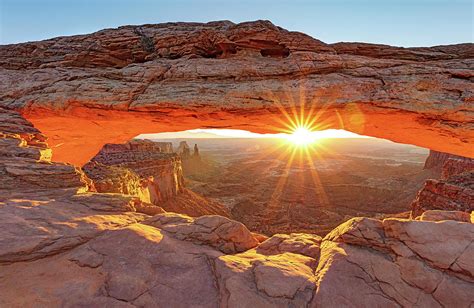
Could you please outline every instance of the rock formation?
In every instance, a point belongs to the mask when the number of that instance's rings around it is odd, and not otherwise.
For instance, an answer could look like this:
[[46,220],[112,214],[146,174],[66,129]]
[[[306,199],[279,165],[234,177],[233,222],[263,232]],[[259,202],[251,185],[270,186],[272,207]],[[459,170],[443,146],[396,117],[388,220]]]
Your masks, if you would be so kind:
[[464,172],[474,171],[474,159],[464,158],[461,159],[457,158],[449,158],[444,164],[442,169],[441,178],[443,179],[447,179],[455,175],[460,174]]
[[[92,158],[90,163],[86,164],[83,168],[90,178],[95,182],[99,182],[98,189],[101,192],[112,192],[125,193],[128,191],[136,195],[143,195],[144,201],[153,203],[158,205],[168,200],[184,190],[184,181],[180,157],[173,153],[164,153],[160,145],[148,140],[135,140],[122,144],[106,144],[97,155]],[[118,183],[123,182],[118,179],[128,177],[132,180],[129,182],[134,188],[125,189],[106,184],[116,178]],[[125,175],[123,171],[118,173],[116,168],[109,169],[109,166],[118,167],[130,171],[130,175]]]
[[48,137],[55,152],[54,160],[84,165],[106,143],[123,143],[139,134],[206,127],[237,128],[273,133],[280,120],[286,120],[281,110],[318,110],[318,126],[326,128],[343,128],[354,132],[417,145],[438,151],[474,157],[473,98],[474,44],[463,44],[425,48],[403,48],[380,45],[353,43],[326,44],[301,33],[284,30],[267,21],[248,22],[237,24],[227,21],[205,23],[171,23],[154,25],[130,26],[104,30],[92,34],[56,38],[39,42],[0,46],[0,105],[18,110]]
[[468,162],[472,161],[472,159],[465,157],[436,151],[430,150],[429,156],[427,158],[425,162],[424,169],[433,169],[440,172],[440,174],[446,162],[450,159],[455,159],[458,161],[464,161]]
[[16,196],[20,198],[25,194],[30,193],[48,193],[48,190],[54,190],[50,193],[57,194],[56,189],[60,192],[72,194],[79,192],[85,192],[92,189],[92,183],[80,169],[71,165],[62,163],[52,163],[51,158],[52,152],[45,140],[48,139],[17,113],[0,107],[0,200]]
[[200,159],[199,149],[197,144],[194,145],[193,157]]
[[173,146],[172,142],[153,142],[163,151],[161,152],[168,153],[174,153]]
[[208,163],[202,160],[199,151],[198,145],[194,143],[194,147],[192,151],[186,141],[181,141],[178,148],[177,152],[180,156],[182,160],[183,170],[184,175],[188,178],[194,179],[196,176],[199,177],[206,174],[211,169]]
[[[293,95],[303,88],[317,98],[316,107],[331,102],[330,112],[343,111],[339,120],[351,130],[363,132],[472,157],[472,44],[406,49],[364,44],[325,44],[299,33],[289,32],[266,22],[245,23],[215,22],[206,24],[177,23],[105,30],[94,34],[0,47],[0,105],[19,110],[35,124],[36,128],[16,111],[0,109],[0,307],[161,307],[301,307],[378,307],[469,307],[474,305],[474,215],[461,212],[429,211],[414,219],[383,219],[354,218],[336,228],[324,238],[303,234],[276,235],[261,243],[244,225],[220,216],[208,216],[195,219],[182,215],[166,213],[159,207],[144,203],[135,197],[91,192],[93,184],[77,166],[49,161],[52,153],[44,134],[49,136],[58,160],[85,162],[107,142],[123,141],[152,129],[162,130],[174,123],[176,129],[215,125],[266,131],[270,124],[261,116],[273,113],[272,103],[289,94],[282,104],[287,107]],[[131,145],[125,156],[118,155],[110,146],[111,161],[130,164],[126,159],[137,154]],[[131,164],[133,170],[142,177],[157,164],[148,167]],[[454,182],[467,173],[453,174],[446,171]],[[104,164],[109,160],[99,155],[95,161]]]
[[183,160],[189,159],[191,156],[191,151],[189,146],[186,141],[181,141],[176,152],[181,158]]
[[438,158],[438,162],[444,162],[441,172],[441,179],[428,179],[425,183],[423,187],[418,193],[416,198],[413,202],[411,216],[414,217],[421,215],[425,210],[453,210],[470,212],[474,210],[474,159],[462,157],[455,157],[448,155],[437,154],[433,157],[430,153],[425,166],[429,163],[433,165],[433,168],[438,168],[435,158]]
[[[83,166],[83,170],[93,182],[96,190],[103,193],[117,193],[130,195],[138,197],[141,201],[159,206],[166,210],[194,216],[214,214],[228,216],[228,212],[218,202],[207,199],[185,188],[181,157],[177,154],[171,152],[173,143],[165,142],[154,142],[147,140],[133,140],[123,144],[106,144],[92,160]],[[194,158],[189,155],[188,160]]]

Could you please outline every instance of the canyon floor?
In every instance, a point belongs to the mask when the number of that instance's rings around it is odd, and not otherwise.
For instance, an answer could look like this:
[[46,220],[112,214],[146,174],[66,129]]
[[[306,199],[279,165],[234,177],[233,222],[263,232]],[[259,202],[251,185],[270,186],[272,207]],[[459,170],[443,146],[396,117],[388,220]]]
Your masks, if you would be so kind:
[[[298,149],[282,139],[188,139],[188,144],[198,143],[203,164],[191,166],[192,170],[185,170],[187,187],[210,199],[215,200],[224,205],[230,212],[230,217],[245,224],[250,230],[268,235],[278,233],[307,232],[324,235],[337,226],[351,218],[359,216],[376,217],[392,216],[407,217],[411,203],[426,179],[439,177],[439,172],[423,168],[429,151],[423,148],[395,143],[375,138],[333,139],[323,139],[318,141],[310,155],[306,155],[304,148]],[[289,164],[290,157],[295,149],[293,161]],[[172,140],[176,143],[182,140]]]

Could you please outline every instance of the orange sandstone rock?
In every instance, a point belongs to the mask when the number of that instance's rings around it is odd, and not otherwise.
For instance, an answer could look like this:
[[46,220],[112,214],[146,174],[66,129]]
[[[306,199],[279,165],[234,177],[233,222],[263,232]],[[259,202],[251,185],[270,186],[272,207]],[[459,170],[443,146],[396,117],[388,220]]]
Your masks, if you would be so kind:
[[234,128],[269,133],[279,132],[280,120],[287,120],[280,110],[305,110],[307,116],[312,108],[319,128],[340,128],[359,133],[417,145],[444,152],[474,157],[473,101],[472,80],[474,44],[463,44],[425,48],[403,48],[380,45],[352,43],[327,44],[301,33],[288,31],[265,21],[248,22],[239,24],[224,21],[205,23],[171,23],[154,25],[128,26],[100,31],[92,34],[58,38],[37,42],[0,46],[0,93],[0,105],[18,110],[48,137],[55,152],[54,160],[84,165],[105,143],[122,143],[141,133],[151,133],[210,127]]

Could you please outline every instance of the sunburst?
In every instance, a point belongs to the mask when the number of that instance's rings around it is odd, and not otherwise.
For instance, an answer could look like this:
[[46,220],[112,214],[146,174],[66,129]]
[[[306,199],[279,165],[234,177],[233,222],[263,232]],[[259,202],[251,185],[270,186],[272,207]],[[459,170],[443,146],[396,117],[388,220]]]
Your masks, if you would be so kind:
[[[283,171],[275,186],[267,205],[269,209],[274,208],[267,212],[267,221],[270,222],[277,217],[270,217],[280,212],[273,210],[276,208],[281,207],[280,200],[290,177],[293,168],[309,171],[310,175],[309,179],[316,199],[313,206],[320,207],[328,207],[330,203],[324,188],[324,184],[321,179],[318,173],[318,162],[323,161],[325,156],[332,154],[326,146],[327,142],[322,142],[320,138],[321,134],[317,132],[330,128],[332,125],[326,122],[322,119],[324,114],[330,106],[332,102],[328,101],[324,104],[318,102],[316,97],[307,102],[307,97],[303,91],[299,92],[299,100],[295,100],[289,93],[285,98],[286,103],[284,107],[281,102],[281,98],[271,94],[269,96],[279,111],[279,115],[274,118],[277,124],[271,128],[277,133],[281,134],[283,137],[275,148],[275,151],[267,152],[265,156],[276,151],[281,152],[277,159],[281,159],[286,160]],[[297,176],[299,186],[304,187],[304,176],[301,172],[299,177]],[[288,228],[290,232],[294,231],[290,223]]]
[[293,132],[286,137],[289,141],[298,146],[306,146],[310,144],[311,144],[317,140],[317,136],[309,129],[303,126],[301,126],[296,128]]

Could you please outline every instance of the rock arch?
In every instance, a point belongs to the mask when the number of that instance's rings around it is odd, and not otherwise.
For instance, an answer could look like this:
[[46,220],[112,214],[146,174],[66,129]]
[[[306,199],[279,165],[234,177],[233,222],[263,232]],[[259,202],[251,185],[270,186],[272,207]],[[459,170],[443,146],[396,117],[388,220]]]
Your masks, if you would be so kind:
[[0,106],[19,111],[48,137],[55,154],[53,160],[82,164],[90,158],[107,142],[123,142],[139,134],[209,127],[236,128],[259,132],[275,132],[276,118],[285,119],[280,110],[315,109],[323,128],[341,128],[358,133],[417,145],[444,152],[474,157],[474,44],[463,44],[425,48],[405,48],[359,43],[326,44],[301,33],[287,31],[266,21],[249,22],[238,24],[223,21],[206,23],[171,23],[154,25],[130,26],[104,30],[88,35],[55,38],[46,41],[0,46]]

